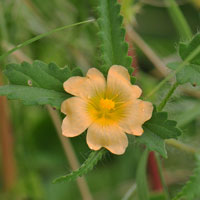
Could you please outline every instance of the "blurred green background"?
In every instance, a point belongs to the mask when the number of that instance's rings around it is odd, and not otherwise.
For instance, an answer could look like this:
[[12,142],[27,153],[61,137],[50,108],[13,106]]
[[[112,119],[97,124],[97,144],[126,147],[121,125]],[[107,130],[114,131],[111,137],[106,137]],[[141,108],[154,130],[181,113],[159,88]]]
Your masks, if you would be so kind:
[[[17,101],[10,101],[9,105],[14,143],[14,156],[16,161],[17,177],[13,188],[7,192],[3,187],[3,181],[2,154],[0,154],[0,199],[5,200],[78,200],[82,198],[75,182],[52,184],[53,179],[71,171],[52,122],[45,108],[32,106],[28,107]],[[0,0],[0,55],[8,50],[11,45],[15,46],[37,35],[58,27],[97,17],[96,9],[97,1],[91,0],[80,1],[76,0]],[[61,67],[67,65],[71,68],[79,66],[85,74],[88,68],[100,65],[99,53],[98,24],[94,22],[58,32],[33,43],[21,49],[31,60],[41,60],[48,63],[53,61]],[[135,144],[134,138],[130,137],[128,149],[124,155],[116,156],[108,153],[86,177],[92,195],[95,200],[121,200],[135,182],[136,167],[144,147]],[[160,57],[168,62],[177,58],[177,43],[181,40],[175,28],[163,1],[154,0],[131,1],[132,16],[134,27],[140,35]],[[177,92],[165,109],[169,112],[171,119],[176,119],[183,130],[182,140],[195,145],[199,139],[200,110],[199,112],[200,101],[194,97]],[[164,160],[164,173],[172,196],[179,190],[191,173],[194,166],[193,157],[167,145],[169,159]],[[155,68],[138,47],[134,46],[137,61],[139,68],[137,75],[138,79],[137,83],[143,88],[144,94],[151,90],[161,78],[156,72]],[[178,2],[194,33],[199,30],[200,21],[199,8],[195,1],[183,1]],[[81,164],[86,159],[90,151],[85,142],[85,135],[70,139]],[[8,63],[20,61],[11,55],[0,63],[2,68]],[[163,89],[154,99],[154,103],[159,102],[164,91]],[[162,194],[158,197],[152,193],[152,199],[163,199]],[[186,85],[189,89],[198,90],[200,88]],[[134,193],[129,199],[138,199]],[[166,83],[165,88],[169,87]]]

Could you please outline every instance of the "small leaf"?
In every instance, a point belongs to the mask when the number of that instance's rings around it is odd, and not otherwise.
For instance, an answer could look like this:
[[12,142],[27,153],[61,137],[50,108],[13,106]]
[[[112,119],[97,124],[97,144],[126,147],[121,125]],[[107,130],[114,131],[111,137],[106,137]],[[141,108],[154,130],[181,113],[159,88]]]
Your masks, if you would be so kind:
[[127,68],[130,74],[132,74],[133,70],[131,66],[132,58],[128,56],[128,45],[125,41],[125,31],[122,27],[122,16],[120,16],[120,6],[117,2],[117,0],[99,0],[99,5],[98,9],[99,13],[99,17],[98,21],[100,29],[99,36],[101,40],[101,53],[102,51],[101,61],[103,62],[103,66],[100,69],[106,76],[107,72],[112,65],[121,65]]
[[182,189],[173,199],[174,200],[180,200],[184,198],[185,199],[189,200],[193,200],[200,199],[200,156],[198,153],[196,156],[196,166],[194,170],[194,174],[190,177],[189,181],[184,185]]
[[66,175],[62,176],[58,178],[53,181],[55,183],[66,181],[71,181],[77,179],[77,178],[86,174],[94,168],[94,167],[106,152],[106,151],[103,147],[101,150],[97,151],[92,151],[87,159],[81,166],[80,168]]
[[[176,75],[177,81],[180,84],[184,84],[188,82],[189,82],[193,85],[198,85],[199,87],[200,83],[200,65],[192,64],[187,64],[189,65],[185,65],[185,67]],[[169,63],[168,66],[170,69],[176,70],[177,68],[180,64],[176,62],[177,63]]]
[[175,138],[177,138],[180,134],[181,136],[181,131],[177,128],[176,127],[176,121],[170,120],[168,120],[168,114],[165,112],[157,112],[155,107],[152,116],[152,118],[143,125],[144,132],[142,136],[136,137],[136,140],[140,143],[145,144],[149,150],[157,151],[159,153],[164,157],[167,158],[167,153],[165,147],[164,139]]
[[[183,61],[184,60],[192,53],[190,52],[194,51],[200,44],[200,33],[199,33],[195,35],[191,41],[187,42],[181,42],[179,45],[179,53]],[[191,64],[195,64],[200,65],[200,53],[194,57],[190,62]]]
[[80,70],[76,69],[72,71],[67,67],[62,69],[58,68],[55,64],[52,63],[48,65],[40,61],[35,61],[31,64],[24,62],[21,64],[8,64],[4,72],[8,79],[9,79],[10,85],[0,87],[0,96],[5,95],[10,99],[14,99],[21,100],[24,104],[29,105],[39,104],[40,105],[49,104],[56,108],[60,108],[60,106],[63,101],[71,96],[64,91],[63,86],[63,82],[67,80],[70,77],[74,75],[81,74]]
[[[180,84],[184,84],[188,82],[189,82],[193,85],[200,85],[200,53],[197,52],[198,49],[200,45],[200,33],[199,33],[190,41],[185,43],[181,42],[179,45],[179,54],[183,61],[184,61],[190,57],[189,62],[187,62],[181,70],[176,74],[177,82]],[[180,63],[178,62],[174,62],[176,63],[169,63],[168,66],[170,69],[175,70],[180,66]],[[196,56],[191,57],[192,54],[193,56],[195,51],[196,52]]]
[[151,119],[144,124],[144,127],[148,129],[163,139],[176,138],[181,135],[181,131],[177,128],[176,127],[177,122],[172,120],[168,120],[168,116],[167,112],[157,112],[155,108]]
[[147,162],[148,154],[148,149],[144,149],[146,150],[144,151],[142,156],[141,157],[137,168],[136,177],[137,189],[138,195],[140,200],[149,200],[149,192],[147,180],[146,166]]

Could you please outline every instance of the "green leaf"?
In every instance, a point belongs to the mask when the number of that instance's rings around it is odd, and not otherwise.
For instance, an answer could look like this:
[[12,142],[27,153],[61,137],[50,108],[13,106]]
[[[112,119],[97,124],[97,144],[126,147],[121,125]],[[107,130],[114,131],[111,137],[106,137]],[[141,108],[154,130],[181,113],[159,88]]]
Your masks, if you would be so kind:
[[86,174],[94,168],[94,167],[106,152],[106,151],[103,147],[101,150],[97,151],[92,151],[87,159],[81,166],[80,168],[66,175],[60,177],[54,180],[53,183],[56,183],[66,181],[71,181],[77,179],[77,178]]
[[120,16],[120,6],[117,2],[117,0],[99,0],[99,5],[98,9],[99,13],[99,17],[98,21],[100,29],[99,35],[101,40],[101,53],[102,51],[101,61],[103,62],[103,66],[99,69],[105,74],[107,74],[108,69],[113,65],[121,65],[127,68],[130,74],[132,74],[133,70],[131,66],[132,58],[128,56],[128,45],[125,41],[125,31],[122,27],[122,16]]
[[31,87],[27,86],[11,85],[7,85],[5,86],[0,87],[0,96],[2,96],[3,95],[8,97],[8,99],[13,100],[21,100],[23,104],[28,105],[36,105],[34,104],[42,105],[49,104],[56,108],[60,108],[61,103],[66,99],[72,96],[62,92],[58,92],[53,90],[49,90],[41,88]]
[[157,112],[155,108],[151,119],[144,124],[144,127],[148,129],[153,132],[161,138],[163,139],[176,138],[181,135],[181,131],[177,128],[176,127],[177,122],[172,120],[168,120],[168,113],[166,112]]
[[157,151],[159,153],[164,157],[167,158],[167,152],[166,152],[164,139],[175,138],[177,138],[180,134],[181,136],[181,132],[176,126],[176,121],[170,120],[168,120],[168,114],[165,112],[157,112],[155,107],[152,116],[152,118],[143,125],[144,133],[143,132],[142,136],[136,137],[136,140],[140,143],[145,144],[149,150]]
[[[177,81],[180,84],[184,84],[188,82],[192,84],[193,85],[198,85],[199,87],[200,83],[200,65],[192,64],[187,64],[189,65],[185,65],[185,67],[176,75]],[[168,66],[170,69],[176,70],[180,64],[181,63],[174,62],[176,63],[169,63]]]
[[198,153],[196,156],[196,167],[195,167],[193,175],[191,176],[189,180],[184,186],[180,192],[172,199],[174,200],[180,200],[184,198],[185,199],[189,200],[193,200],[200,199],[200,156]]
[[148,149],[144,149],[146,150],[144,151],[142,156],[141,157],[137,168],[136,177],[137,189],[138,195],[140,200],[149,200],[149,192],[147,180],[147,176],[146,169],[148,154]]
[[[197,53],[194,57],[190,59],[188,63],[186,63],[184,67],[176,74],[177,82],[180,84],[184,84],[188,82],[189,82],[193,85],[200,85],[200,53]],[[199,47],[200,45],[200,33],[199,33],[190,41],[185,43],[181,42],[179,45],[179,51],[180,57],[184,60],[190,56],[191,56],[192,52],[196,51]],[[179,68],[180,64],[180,62],[176,62],[174,63],[170,63],[169,62],[168,67],[173,70],[177,70]]]
[[63,82],[67,80],[71,76],[81,75],[81,72],[78,68],[72,71],[67,67],[60,69],[56,65],[52,63],[48,65],[40,61],[35,61],[31,64],[24,62],[21,64],[8,64],[4,72],[8,79],[9,79],[10,85],[2,86],[0,88],[0,96],[5,95],[10,99],[21,100],[24,104],[28,105],[32,105],[37,104],[42,105],[49,104],[56,108],[60,108],[60,106],[63,101],[71,96],[64,91],[63,86]]
[[[198,47],[200,44],[200,33],[199,33],[195,35],[191,41],[187,42],[181,42],[179,45],[179,50],[180,58],[181,56],[182,60],[184,60],[190,55],[193,50],[194,52],[194,49],[198,48]],[[192,59],[190,61],[191,64],[195,64],[200,65],[200,53],[198,54]]]
[[144,132],[142,136],[138,137],[137,136],[137,141],[142,144],[145,144],[149,150],[156,151],[160,153],[163,157],[167,158],[167,152],[165,148],[165,142],[162,138],[158,136],[148,129],[144,127]]

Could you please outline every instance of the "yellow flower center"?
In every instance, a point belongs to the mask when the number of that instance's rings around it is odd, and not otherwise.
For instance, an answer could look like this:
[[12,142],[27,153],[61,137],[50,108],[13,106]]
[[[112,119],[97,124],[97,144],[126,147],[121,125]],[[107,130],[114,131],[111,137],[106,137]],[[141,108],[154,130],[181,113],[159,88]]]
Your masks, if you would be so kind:
[[114,109],[115,105],[115,102],[110,99],[105,98],[107,99],[101,98],[100,102],[100,106],[102,109],[106,109],[109,110]]
[[93,119],[92,120],[100,124],[101,125],[110,125],[114,123],[118,123],[119,121],[120,120],[125,117],[126,113],[126,102],[124,102],[122,96],[121,96],[118,94],[111,92],[107,90],[102,93],[98,94],[93,97],[88,101],[88,105],[87,107],[89,116]]

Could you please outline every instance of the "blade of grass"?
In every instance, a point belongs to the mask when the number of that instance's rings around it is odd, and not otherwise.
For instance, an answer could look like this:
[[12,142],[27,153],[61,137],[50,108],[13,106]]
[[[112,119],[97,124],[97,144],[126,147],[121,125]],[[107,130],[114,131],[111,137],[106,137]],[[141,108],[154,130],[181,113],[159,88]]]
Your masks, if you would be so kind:
[[90,19],[85,21],[84,21],[68,25],[64,26],[54,29],[51,30],[47,32],[36,36],[22,43],[11,49],[2,55],[0,57],[0,61],[2,60],[9,55],[17,50],[34,42],[42,38],[62,30],[66,29],[80,25],[92,22],[96,19]]

